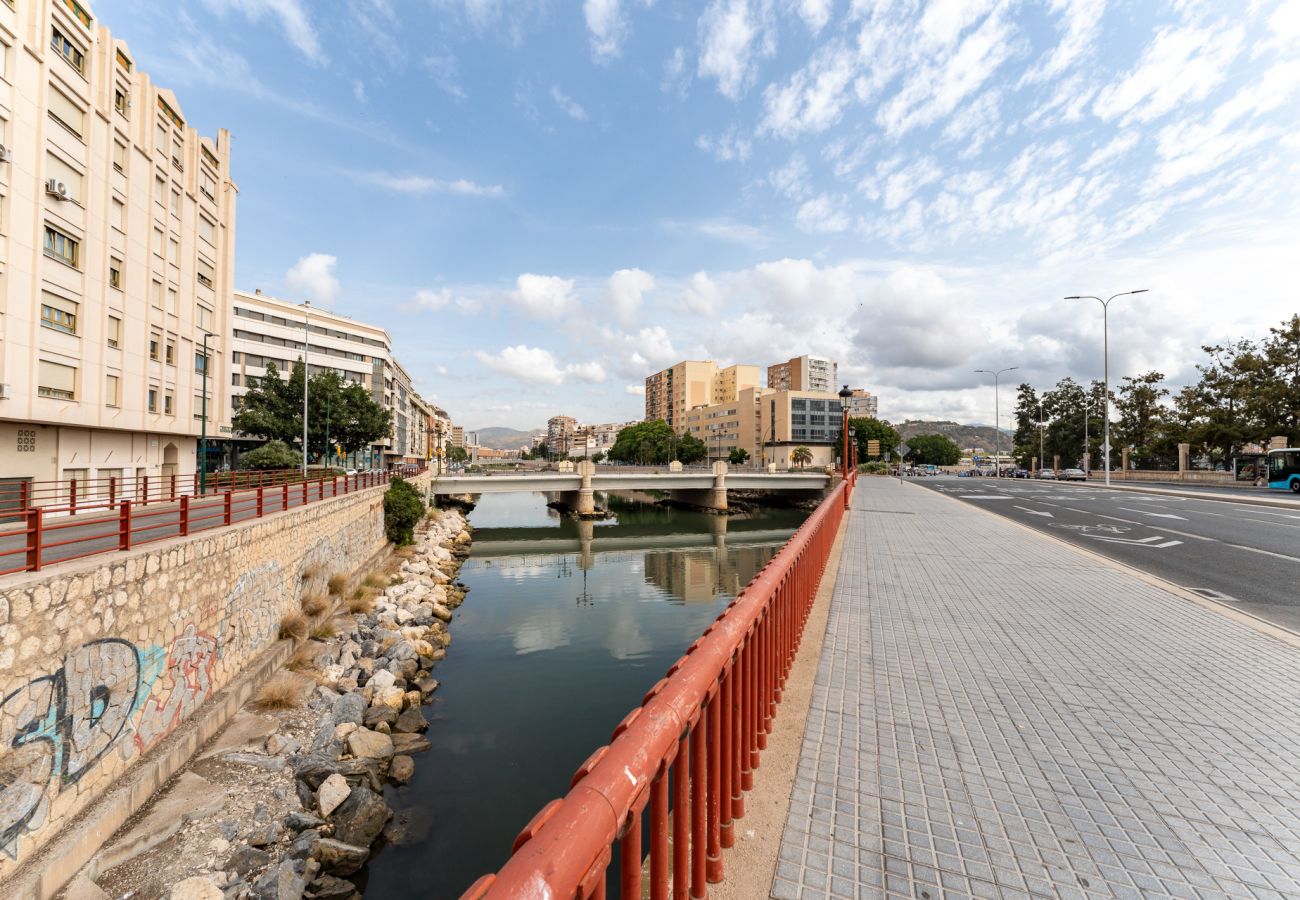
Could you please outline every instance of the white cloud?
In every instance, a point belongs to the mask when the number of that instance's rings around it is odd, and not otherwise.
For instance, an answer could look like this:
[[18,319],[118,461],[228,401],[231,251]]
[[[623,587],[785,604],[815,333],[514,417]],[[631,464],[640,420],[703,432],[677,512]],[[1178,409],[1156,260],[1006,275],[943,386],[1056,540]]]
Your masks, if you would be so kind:
[[308,300],[326,308],[331,308],[341,290],[341,285],[335,274],[337,256],[319,253],[312,253],[299,259],[286,275],[285,283],[290,292],[304,296]]
[[678,46],[663,64],[663,77],[659,88],[664,92],[677,95],[680,99],[685,99],[689,89],[690,76],[686,69],[686,54],[683,47]]
[[628,24],[620,5],[620,0],[584,0],[583,11],[587,27],[589,31],[593,58],[599,63],[607,62],[619,56],[621,51],[621,46],[627,35]]
[[574,100],[562,92],[558,86],[553,86],[550,91],[551,97],[564,114],[576,121],[586,121],[588,117],[586,110]]
[[706,316],[715,315],[720,309],[722,301],[722,296],[717,286],[706,272],[700,271],[691,276],[683,296],[681,305],[685,312]]
[[624,386],[624,393],[636,396],[644,396],[645,392],[645,388],[644,383],[636,383],[634,384],[628,384]]
[[525,273],[517,277],[516,289],[506,295],[507,299],[533,318],[558,318],[576,310],[578,306],[578,299],[574,293],[575,282],[571,279],[564,279],[557,276],[550,276]]
[[467,179],[446,180],[416,175],[400,175],[383,172],[355,173],[357,180],[397,193],[412,194],[445,193],[463,196],[484,197],[501,197],[505,195],[505,189],[500,185],[483,185]]
[[275,19],[287,38],[309,61],[319,64],[326,60],[317,33],[312,25],[305,6],[298,0],[204,0],[205,5],[221,18],[227,11],[233,10],[242,14],[255,24],[267,17]]
[[794,74],[784,86],[770,85],[764,91],[764,114],[761,129],[789,139],[804,133],[822,132],[839,122],[845,105],[853,96],[851,85],[857,70],[858,60],[856,52],[845,43],[837,42],[819,49],[807,66]]
[[719,161],[727,162],[732,161],[745,162],[749,160],[752,150],[752,141],[740,131],[739,127],[733,126],[719,136],[702,135],[697,138],[696,145],[699,149],[711,154]]
[[810,233],[836,233],[846,231],[852,224],[852,219],[843,208],[840,200],[824,193],[803,203],[796,212],[796,225],[800,230]]
[[1151,42],[1140,54],[1140,62],[1124,77],[1102,89],[1093,105],[1093,112],[1104,120],[1150,121],[1167,113],[1181,103],[1202,100],[1226,78],[1229,65],[1242,49],[1244,28],[1227,26],[1199,28],[1188,26],[1179,28],[1167,27],[1159,29]]
[[1092,152],[1081,166],[1081,171],[1088,172],[1122,157],[1138,144],[1139,134],[1135,131],[1129,131],[1115,136],[1105,145]]
[[650,274],[638,268],[619,270],[612,275],[608,282],[607,297],[608,304],[617,320],[626,325],[633,323],[640,308],[644,294],[654,288],[655,280]]
[[800,200],[811,194],[811,175],[806,158],[800,153],[794,152],[784,167],[768,173],[768,183],[781,194],[792,200]]
[[457,58],[450,53],[429,55],[421,61],[421,65],[430,76],[436,86],[450,96],[458,100],[464,100],[467,96],[459,78],[459,64]]
[[818,35],[824,26],[829,22],[833,5],[833,0],[798,0],[797,11],[800,17],[805,23],[813,35]]
[[367,103],[368,99],[364,83],[360,80],[354,80],[353,85],[353,94],[356,100],[361,103]]
[[1026,72],[1021,83],[1035,83],[1049,80],[1061,74],[1085,58],[1090,58],[1099,33],[1102,16],[1105,10],[1106,0],[1050,0],[1050,10],[1060,15],[1059,28],[1062,35],[1057,45],[1047,50],[1038,64]]
[[521,344],[502,349],[498,354],[491,354],[484,351],[476,351],[474,355],[481,363],[502,374],[521,381],[557,385],[572,381],[599,383],[606,379],[605,369],[597,362],[578,363],[561,367],[551,351]]
[[716,79],[719,92],[728,99],[737,100],[749,89],[757,74],[756,57],[771,55],[775,50],[775,35],[770,22],[770,6],[766,0],[713,0],[698,21],[700,52],[698,71],[699,77]]
[[472,298],[456,294],[449,288],[444,287],[438,290],[426,289],[421,289],[416,292],[411,303],[407,308],[413,311],[430,311],[435,312],[450,308],[463,312],[472,312],[478,309],[479,304]]

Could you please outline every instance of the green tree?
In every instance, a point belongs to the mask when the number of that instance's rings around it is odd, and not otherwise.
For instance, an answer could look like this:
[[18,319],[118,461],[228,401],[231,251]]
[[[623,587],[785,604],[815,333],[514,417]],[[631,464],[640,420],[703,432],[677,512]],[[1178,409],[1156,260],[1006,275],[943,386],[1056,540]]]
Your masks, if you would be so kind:
[[274,440],[262,446],[241,454],[239,460],[239,467],[244,469],[259,470],[267,470],[296,468],[300,466],[302,459],[300,451],[295,451],[282,441]]
[[[892,455],[902,441],[899,432],[887,422],[876,418],[858,417],[849,419],[849,425],[854,430],[859,459],[865,461],[874,458],[881,458],[887,452]],[[871,440],[878,440],[880,444],[880,454],[875,457],[869,456],[867,442]],[[841,435],[836,441],[837,452],[842,453],[843,439]]]
[[1015,412],[1016,429],[1013,438],[1013,455],[1021,467],[1030,468],[1031,460],[1039,454],[1039,396],[1034,387],[1023,382],[1018,388]]
[[729,454],[728,460],[731,465],[742,465],[748,461],[750,457],[749,452],[743,448],[736,447],[732,449]]
[[791,461],[801,469],[813,460],[813,454],[809,447],[800,445],[791,452]]
[[1287,435],[1289,447],[1300,445],[1300,315],[1293,315],[1279,327],[1273,327],[1261,346],[1263,360],[1271,375],[1259,404],[1263,409],[1265,436]]
[[425,514],[426,510],[422,496],[417,488],[400,478],[395,477],[384,495],[383,501],[385,532],[389,540],[400,546],[407,545],[413,542],[413,529]]
[[612,448],[608,451],[608,458],[613,461],[631,464],[649,465],[664,464],[676,459],[684,463],[690,463],[706,458],[707,449],[702,441],[689,434],[678,436],[663,419],[637,423],[621,429]]
[[[1161,401],[1171,393],[1163,384],[1165,377],[1162,373],[1152,370],[1137,376],[1123,376],[1115,403],[1116,420],[1112,428],[1112,444],[1130,448],[1130,461],[1138,469],[1160,468],[1169,461],[1164,458],[1162,442],[1167,412]],[[1090,428],[1090,435],[1095,436],[1098,429]]]
[[458,463],[465,463],[469,461],[470,455],[468,451],[463,447],[449,446],[446,452],[447,458],[449,462]]
[[920,434],[908,439],[909,449],[908,457],[917,463],[926,465],[949,466],[958,464],[961,459],[961,450],[949,437],[939,434]]
[[238,433],[290,445],[297,444],[301,447],[302,423],[302,380],[299,366],[295,366],[292,377],[287,381],[283,379],[274,363],[268,361],[265,376],[249,379],[249,389],[241,401],[239,411],[234,414],[232,421],[234,430]]

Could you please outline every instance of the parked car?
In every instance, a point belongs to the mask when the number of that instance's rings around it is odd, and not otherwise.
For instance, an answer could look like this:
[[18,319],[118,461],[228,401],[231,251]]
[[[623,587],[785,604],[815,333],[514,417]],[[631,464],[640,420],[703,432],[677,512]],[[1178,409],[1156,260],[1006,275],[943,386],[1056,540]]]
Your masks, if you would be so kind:
[[1027,469],[1017,468],[1010,473],[1012,478],[1023,479],[1027,479],[1031,476]]
[[1087,481],[1087,475],[1083,470],[1076,468],[1066,468],[1060,474],[1059,479],[1063,481]]
[[1057,476],[1054,470],[1047,469],[1045,470],[1040,470],[1037,477],[1042,480],[1057,480]]

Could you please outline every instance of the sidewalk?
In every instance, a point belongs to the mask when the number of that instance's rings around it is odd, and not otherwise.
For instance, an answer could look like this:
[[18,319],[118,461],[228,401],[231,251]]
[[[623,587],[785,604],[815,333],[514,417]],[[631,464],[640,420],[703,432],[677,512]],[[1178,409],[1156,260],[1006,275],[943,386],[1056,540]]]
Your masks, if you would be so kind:
[[777,898],[812,897],[1300,897],[1300,650],[976,508],[891,479],[863,478],[855,496],[772,893]]

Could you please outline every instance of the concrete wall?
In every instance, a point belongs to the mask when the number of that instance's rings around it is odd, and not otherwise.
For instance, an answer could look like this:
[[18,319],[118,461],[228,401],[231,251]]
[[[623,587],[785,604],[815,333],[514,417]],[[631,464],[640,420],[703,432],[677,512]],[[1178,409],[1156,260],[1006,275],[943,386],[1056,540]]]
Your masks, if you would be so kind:
[[[0,578],[0,857],[0,882],[9,876],[153,747],[277,641],[281,616],[298,605],[305,572],[315,568],[321,577],[362,567],[384,547],[382,488],[372,488],[252,522],[51,567],[41,573]],[[424,489],[427,475],[415,481]]]

